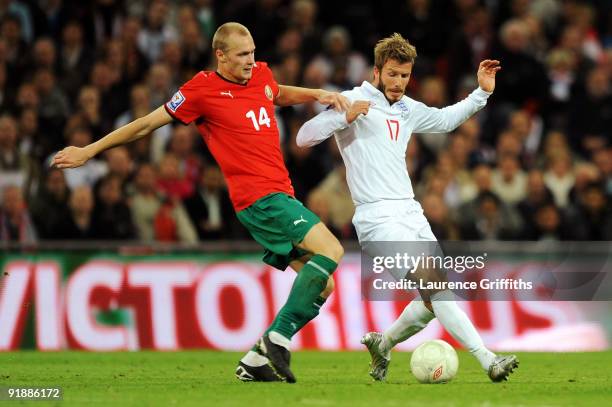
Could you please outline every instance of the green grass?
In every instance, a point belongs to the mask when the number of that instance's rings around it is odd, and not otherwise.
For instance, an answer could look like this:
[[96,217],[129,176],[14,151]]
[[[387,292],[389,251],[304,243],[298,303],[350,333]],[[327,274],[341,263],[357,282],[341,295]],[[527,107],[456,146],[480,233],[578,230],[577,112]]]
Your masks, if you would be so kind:
[[[458,375],[452,383],[440,385],[420,385],[409,373],[409,353],[394,353],[387,383],[374,383],[367,374],[369,356],[364,352],[294,352],[292,365],[298,384],[270,383],[241,383],[234,378],[233,371],[241,353],[193,351],[172,353],[150,352],[124,353],[90,353],[72,352],[44,353],[32,352],[0,353],[0,385],[43,386],[58,385],[64,388],[64,401],[52,403],[30,402],[29,405],[94,406],[235,406],[248,407],[271,406],[289,407],[296,406],[404,407],[413,405],[432,406],[612,406],[612,352],[567,354],[533,353],[520,353],[521,366],[507,383],[492,384],[470,355],[460,351],[460,366]],[[24,402],[0,402],[7,405],[26,405]]]

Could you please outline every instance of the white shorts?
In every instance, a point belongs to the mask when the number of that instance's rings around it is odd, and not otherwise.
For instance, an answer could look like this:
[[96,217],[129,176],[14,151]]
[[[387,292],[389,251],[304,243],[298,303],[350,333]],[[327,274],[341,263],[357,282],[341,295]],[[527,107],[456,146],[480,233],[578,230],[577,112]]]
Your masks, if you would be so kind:
[[[439,245],[430,243],[437,241],[419,203],[413,199],[408,200],[384,201],[358,206],[353,219],[353,223],[356,229],[363,254],[372,259],[378,256],[392,256],[397,253],[409,253],[415,255],[422,253],[434,253]],[[386,270],[397,280],[403,279],[409,273],[407,269],[390,268]],[[382,242],[394,242],[392,243],[380,243]]]
[[413,199],[393,200],[381,201],[369,204],[364,204],[357,206],[353,220],[360,243],[364,242],[381,241],[409,242],[426,241],[437,241],[419,203]]

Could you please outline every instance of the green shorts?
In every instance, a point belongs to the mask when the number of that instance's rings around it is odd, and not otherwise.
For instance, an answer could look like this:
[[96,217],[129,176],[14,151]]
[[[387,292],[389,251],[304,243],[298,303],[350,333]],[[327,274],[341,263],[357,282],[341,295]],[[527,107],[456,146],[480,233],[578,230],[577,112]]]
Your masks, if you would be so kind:
[[300,201],[284,193],[272,193],[258,200],[248,207],[238,212],[237,216],[239,220],[249,231],[255,240],[263,246],[265,250],[263,258],[264,262],[280,270],[285,270],[291,261],[304,256],[307,252],[296,247],[304,238],[310,229],[320,221],[319,217],[305,207]]

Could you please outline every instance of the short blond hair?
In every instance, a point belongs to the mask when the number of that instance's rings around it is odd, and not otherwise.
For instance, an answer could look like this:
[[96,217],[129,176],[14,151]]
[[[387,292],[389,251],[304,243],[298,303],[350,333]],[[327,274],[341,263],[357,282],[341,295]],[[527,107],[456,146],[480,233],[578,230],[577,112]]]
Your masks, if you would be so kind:
[[227,53],[228,48],[228,44],[227,39],[230,35],[235,33],[244,36],[251,36],[250,31],[243,25],[239,23],[235,22],[229,22],[220,26],[216,31],[213,37],[212,42],[212,47],[213,51],[220,50]]
[[406,62],[414,63],[417,56],[416,48],[398,33],[395,33],[390,36],[379,41],[376,45],[374,49],[375,66],[380,70],[382,70],[382,68],[387,61],[391,59],[396,60],[400,63],[408,63]]

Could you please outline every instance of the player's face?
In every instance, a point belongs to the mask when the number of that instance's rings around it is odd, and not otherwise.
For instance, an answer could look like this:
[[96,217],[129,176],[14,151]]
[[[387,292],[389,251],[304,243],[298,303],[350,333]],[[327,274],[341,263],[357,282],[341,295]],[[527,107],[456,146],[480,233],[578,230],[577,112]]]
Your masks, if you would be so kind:
[[253,66],[255,62],[254,56],[255,46],[252,37],[249,35],[246,36],[237,34],[233,34],[228,37],[228,51],[223,53],[219,60],[219,67],[222,75],[233,81],[241,83],[245,83],[251,78]]
[[375,67],[374,70],[374,80],[373,85],[377,87],[385,96],[390,103],[394,103],[400,100],[405,93],[410,79],[413,64],[411,62],[401,63],[393,59],[391,59],[386,61],[381,70]]

